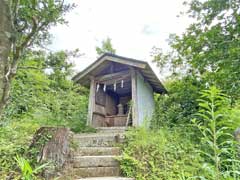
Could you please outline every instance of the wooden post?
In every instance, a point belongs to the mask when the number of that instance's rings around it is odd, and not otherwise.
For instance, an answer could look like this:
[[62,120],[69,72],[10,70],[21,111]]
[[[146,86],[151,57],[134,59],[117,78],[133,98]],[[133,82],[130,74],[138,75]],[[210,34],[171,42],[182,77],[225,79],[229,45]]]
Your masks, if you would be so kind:
[[95,100],[96,88],[96,84],[94,78],[95,77],[91,77],[90,89],[89,98],[88,113],[87,125],[91,126],[92,124],[93,117],[93,113],[95,109]]
[[138,106],[137,102],[138,104],[137,99],[137,79],[136,72],[134,68],[132,68],[130,69],[131,73],[131,77],[132,93],[132,111],[133,115],[132,113],[133,121],[133,126],[138,126]]

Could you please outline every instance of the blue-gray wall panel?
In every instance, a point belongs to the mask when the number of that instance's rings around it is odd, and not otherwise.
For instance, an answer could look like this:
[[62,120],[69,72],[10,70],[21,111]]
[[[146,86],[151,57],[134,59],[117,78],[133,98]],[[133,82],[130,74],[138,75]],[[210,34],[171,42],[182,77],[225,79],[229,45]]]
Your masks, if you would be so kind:
[[137,73],[137,100],[138,106],[137,104],[138,112],[138,125],[142,126],[145,119],[151,119],[152,116],[154,111],[155,105],[154,103],[153,90],[152,88],[147,81],[144,81],[144,80],[140,73]]

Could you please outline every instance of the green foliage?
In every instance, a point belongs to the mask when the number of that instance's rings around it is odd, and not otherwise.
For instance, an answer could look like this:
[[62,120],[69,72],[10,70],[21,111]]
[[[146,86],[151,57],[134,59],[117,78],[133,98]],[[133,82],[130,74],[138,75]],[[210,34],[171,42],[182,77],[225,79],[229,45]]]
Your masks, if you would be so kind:
[[[229,99],[219,90],[215,87],[211,87],[210,89],[201,91],[200,96],[193,97],[199,105],[189,107],[196,107],[195,117],[198,119],[193,119],[194,125],[189,122],[184,121],[173,125],[173,123],[159,121],[157,125],[152,122],[151,128],[155,130],[143,128],[132,129],[127,134],[127,140],[124,146],[123,152],[123,156],[120,160],[121,169],[126,176],[136,178],[137,180],[166,179],[182,179],[223,180],[223,179],[236,180],[240,179],[240,168],[239,145],[233,137],[234,130],[239,127],[240,118],[239,117],[240,111],[239,106],[231,108]],[[194,117],[192,112],[190,117]],[[172,111],[171,113],[176,113]]]
[[232,101],[239,97],[240,87],[240,83],[239,79],[240,73],[239,63],[240,51],[240,40],[239,36],[240,24],[240,0],[234,0],[229,1],[225,0],[208,0],[204,1],[198,0],[192,0],[186,4],[190,9],[185,13],[189,16],[193,18],[193,22],[181,36],[175,35],[171,35],[169,41],[171,49],[168,53],[164,53],[163,51],[156,48],[154,51],[154,60],[161,69],[169,69],[174,75],[179,74],[184,75],[189,74],[197,77],[202,80],[203,84],[207,83],[210,85],[214,85],[221,89],[230,96]]
[[32,121],[28,120],[28,121],[24,120],[20,120],[18,121],[14,121],[10,123],[8,123],[0,127],[0,144],[1,142],[0,151],[1,156],[0,159],[0,164],[1,164],[0,168],[0,172],[3,173],[12,172],[16,169],[14,157],[18,154],[24,154],[27,149],[32,137],[31,136],[39,126],[39,125],[36,121]]
[[156,95],[155,98],[155,104],[156,108],[155,111],[154,116],[151,122],[151,127],[155,129],[159,129],[160,127],[167,126],[173,126],[186,123],[190,124],[191,120],[194,116],[198,109],[198,103],[197,101],[198,97],[199,89],[201,89],[201,82],[191,77],[186,77],[182,79],[176,79],[168,82],[166,85],[168,92],[168,94],[163,96],[164,95]]
[[110,53],[115,54],[116,52],[116,51],[113,47],[111,41],[111,39],[109,38],[105,39],[107,40],[102,41],[102,43],[101,47],[96,47],[97,54],[100,55],[104,54],[105,53]]
[[186,129],[188,132],[187,128],[182,127],[178,128],[169,128],[165,127],[160,129],[156,131],[149,130],[145,128],[132,129],[131,131],[127,133],[127,141],[124,147],[124,152],[123,156],[120,160],[121,169],[126,176],[136,178],[136,180],[158,180],[160,179],[165,180],[189,178],[193,176],[201,174],[201,169],[198,168],[202,160],[196,150],[196,146],[190,139],[191,134],[183,133]]
[[[0,174],[12,172],[16,171],[17,167],[14,158],[18,153],[26,157],[28,156],[28,147],[33,135],[38,128],[42,126],[63,126],[71,128],[72,131],[77,132],[95,131],[93,129],[86,127],[86,123],[88,99],[88,91],[82,87],[73,84],[68,77],[69,73],[65,72],[71,72],[72,65],[68,63],[67,58],[69,57],[67,54],[63,55],[63,52],[58,52],[50,55],[44,52],[39,51],[35,52],[31,51],[26,54],[25,57],[20,65],[20,68],[13,83],[12,90],[9,102],[4,114],[4,119],[1,123],[0,130],[0,165]],[[64,66],[64,70],[59,71],[56,73],[52,69],[57,66],[60,67]],[[48,62],[52,59],[60,59],[61,63],[57,64]],[[34,165],[36,163],[35,158],[37,157],[33,157],[28,160]]]
[[48,164],[46,163],[39,166],[33,169],[30,164],[28,160],[24,159],[24,158],[17,155],[15,158],[15,159],[17,163],[19,168],[20,168],[22,175],[22,179],[25,180],[30,180],[37,179],[35,175],[45,168]]
[[[197,126],[202,135],[201,140],[201,150],[200,152],[205,159],[205,164],[204,162],[203,167],[206,171],[205,178],[210,179],[217,180],[229,178],[236,180],[240,178],[240,159],[237,155],[237,150],[236,143],[232,134],[233,130],[232,122],[227,114],[228,112],[228,104],[226,96],[219,91],[216,87],[212,87],[208,90],[201,91],[201,99],[199,99],[199,105],[201,109],[199,110],[198,117]],[[233,128],[236,129],[236,127]]]
[[65,24],[66,22],[64,15],[72,9],[76,5],[66,3],[61,0],[11,0],[9,2],[11,6],[11,11],[13,19],[14,32],[13,43],[17,46],[13,50],[13,57],[14,61],[17,59],[21,52],[21,51],[25,51],[24,47],[25,48],[36,45],[40,46],[49,41],[50,35],[49,31],[50,27],[59,24]]
[[[55,125],[73,127],[78,126],[83,127],[85,123],[87,111],[88,97],[87,98],[88,92],[84,88],[73,84],[68,78],[69,72],[71,72],[72,65],[67,61],[68,55],[63,52],[58,52],[54,54],[50,54],[51,58],[43,52],[30,52],[25,58],[21,64],[22,69],[20,69],[13,83],[12,92],[10,101],[11,101],[5,112],[5,120],[10,121],[15,118],[24,119],[30,119],[39,121],[39,124],[43,124],[49,126]],[[50,71],[58,66],[57,71],[53,70],[51,74],[46,74],[46,69]],[[61,59],[61,63],[56,66],[56,59]],[[53,59],[53,63],[49,62]],[[63,68],[65,70],[58,70]],[[53,67],[49,65],[53,65]]]

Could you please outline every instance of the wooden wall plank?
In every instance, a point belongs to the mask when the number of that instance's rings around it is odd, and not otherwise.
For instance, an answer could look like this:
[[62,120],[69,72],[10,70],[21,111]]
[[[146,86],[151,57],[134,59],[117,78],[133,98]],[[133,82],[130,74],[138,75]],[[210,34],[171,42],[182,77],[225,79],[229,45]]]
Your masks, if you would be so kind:
[[133,119],[133,126],[138,126],[138,109],[137,94],[137,81],[136,70],[133,68],[130,69],[131,74],[132,88],[132,109],[133,117],[132,115]]

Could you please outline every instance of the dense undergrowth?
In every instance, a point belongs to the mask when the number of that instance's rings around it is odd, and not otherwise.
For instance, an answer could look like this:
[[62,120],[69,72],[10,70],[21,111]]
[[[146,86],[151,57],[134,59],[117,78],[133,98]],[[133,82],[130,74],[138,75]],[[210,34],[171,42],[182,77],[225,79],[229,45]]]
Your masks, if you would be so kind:
[[[31,141],[33,135],[38,128],[44,126],[49,126],[53,127],[58,126],[68,127],[75,132],[82,132],[90,130],[86,125],[86,119],[88,99],[88,91],[81,87],[72,83],[68,78],[71,72],[72,65],[68,60],[68,56],[66,52],[60,52],[49,54],[42,52],[29,52],[23,61],[15,79],[12,86],[12,90],[10,100],[2,120],[0,128],[0,179],[6,179],[5,175],[11,176],[11,173],[15,174],[18,168],[15,158],[18,154],[28,159],[27,155]],[[38,165],[29,158],[29,161],[33,168]]]
[[[240,180],[240,167],[239,144],[233,135],[234,130],[239,126],[240,120],[239,116],[240,110],[237,106],[234,108],[230,108],[229,99],[215,87],[212,87],[208,90],[203,90],[196,101],[198,102],[198,112],[191,115],[192,119],[189,123],[184,122],[176,123],[174,118],[175,125],[169,121],[164,124],[160,116],[156,127],[156,117],[152,120],[150,128],[146,126],[130,130],[127,134],[127,140],[124,146],[124,152],[123,156],[120,160],[121,168],[126,176],[130,177],[134,177],[138,180],[170,180],[174,179],[179,180],[193,179],[216,180]],[[165,114],[161,111],[164,118],[169,112]],[[173,110],[169,109],[170,113]]]
[[130,131],[127,136],[127,142],[124,148],[124,152],[123,157],[120,162],[121,164],[121,168],[126,176],[130,177],[134,177],[138,180],[151,180],[180,179],[190,177],[194,174],[200,174],[202,170],[198,168],[200,163],[204,160],[200,156],[196,151],[196,145],[192,143],[190,136],[191,135],[186,133],[191,131],[184,127],[166,128],[167,127],[154,131],[143,127]]

